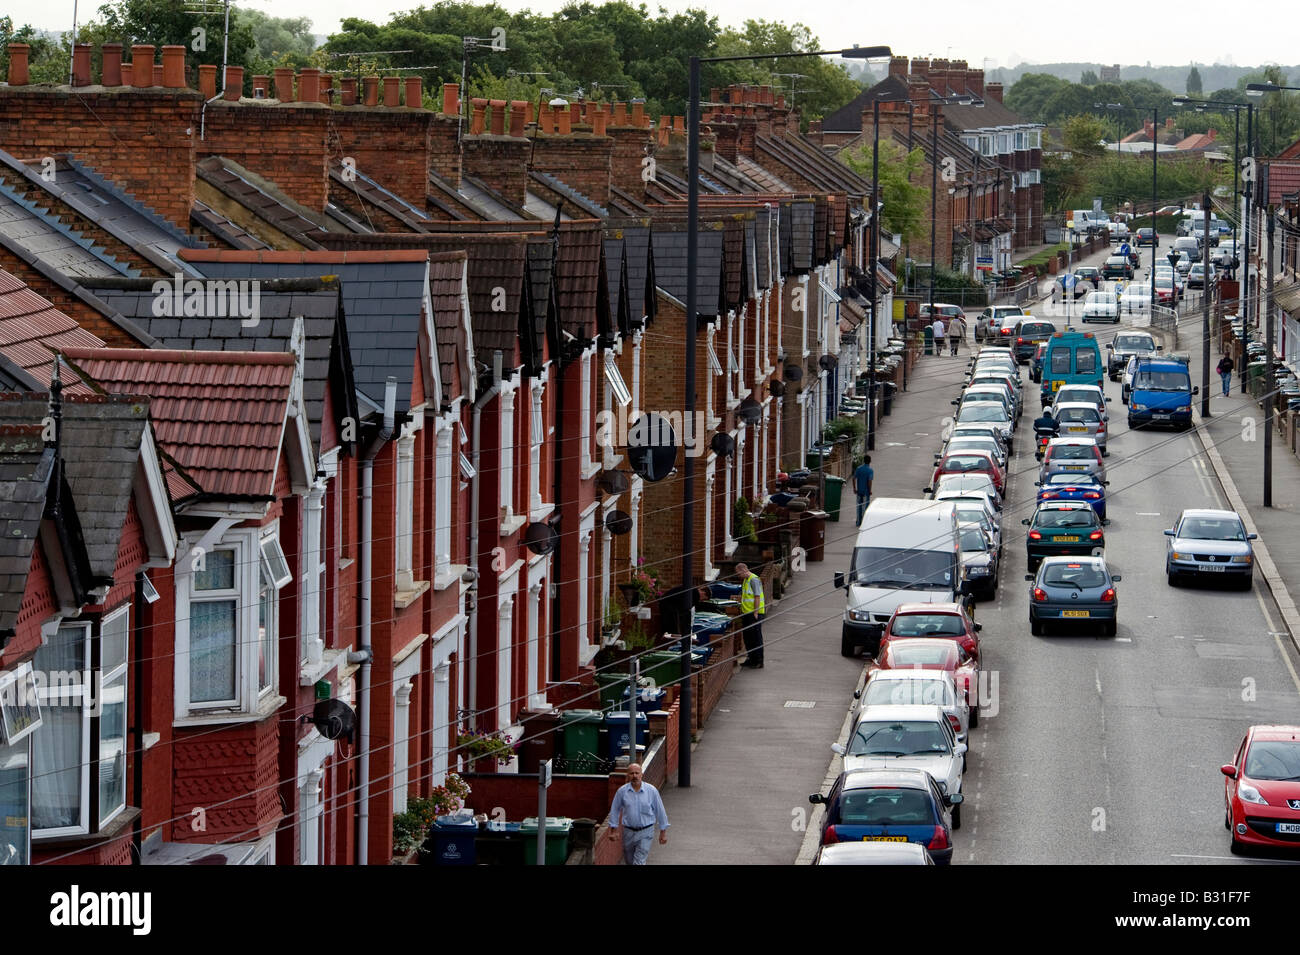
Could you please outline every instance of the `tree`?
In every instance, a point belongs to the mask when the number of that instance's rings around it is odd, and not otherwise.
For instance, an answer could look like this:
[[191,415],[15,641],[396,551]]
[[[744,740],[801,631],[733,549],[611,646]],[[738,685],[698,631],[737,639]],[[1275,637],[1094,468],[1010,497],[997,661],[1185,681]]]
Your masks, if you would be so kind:
[[1083,70],[1080,79],[1080,84],[1086,86],[1095,86],[1100,82],[1097,74],[1093,69]]
[[1064,125],[1063,133],[1064,145],[1076,162],[1084,165],[1106,152],[1102,141],[1106,134],[1105,124],[1094,116],[1083,114],[1070,117]]
[[1048,100],[1056,93],[1073,85],[1063,79],[1049,74],[1037,73],[1026,73],[1005,93],[1005,102],[1007,107],[1030,122],[1045,122],[1044,108]]
[[1201,75],[1196,66],[1192,66],[1187,77],[1185,86],[1187,95],[1192,96],[1201,96],[1203,92],[1203,83]]
[[[842,64],[835,64],[820,56],[772,61],[758,61],[719,65],[721,72],[732,74],[728,81],[780,87],[787,85],[774,75],[778,72],[805,74],[793,80],[801,92],[793,96],[803,119],[817,118],[842,106],[861,92],[861,86]],[[741,30],[727,29],[718,37],[718,55],[741,55],[767,53],[793,53],[821,48],[821,43],[805,25],[796,22],[793,26],[762,20],[747,20]]]
[[[906,242],[919,241],[927,235],[930,193],[926,186],[913,184],[912,179],[921,179],[925,168],[924,152],[918,147],[909,152],[902,146],[890,140],[881,140],[880,147],[879,178],[881,200],[885,203],[881,213],[881,225],[892,233],[901,234]],[[871,179],[873,151],[869,142],[856,150],[845,150],[839,155],[842,161],[861,176]]]

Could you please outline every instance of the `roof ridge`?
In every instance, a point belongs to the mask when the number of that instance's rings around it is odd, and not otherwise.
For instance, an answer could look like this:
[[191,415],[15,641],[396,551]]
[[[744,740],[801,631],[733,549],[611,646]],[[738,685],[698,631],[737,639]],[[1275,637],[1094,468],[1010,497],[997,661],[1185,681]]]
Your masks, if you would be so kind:
[[61,354],[74,361],[83,361],[99,359],[107,360],[167,362],[194,364],[293,365],[297,358],[292,352],[268,351],[218,351],[163,349],[95,348],[74,347],[60,350]]
[[194,262],[237,262],[275,264],[361,264],[375,262],[426,261],[428,254],[421,249],[354,249],[336,250],[330,249],[298,251],[263,250],[193,249],[181,250],[180,254],[183,259]]

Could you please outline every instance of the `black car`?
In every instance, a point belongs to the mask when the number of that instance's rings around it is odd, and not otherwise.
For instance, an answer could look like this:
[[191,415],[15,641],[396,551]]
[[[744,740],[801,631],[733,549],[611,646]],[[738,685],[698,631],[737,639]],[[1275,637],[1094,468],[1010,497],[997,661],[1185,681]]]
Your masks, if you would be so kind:
[[1012,351],[1017,362],[1023,364],[1029,362],[1034,355],[1038,344],[1047,341],[1058,330],[1052,322],[1026,318],[1017,323],[1011,338]]
[[1134,275],[1134,269],[1128,258],[1122,255],[1114,255],[1107,258],[1102,266],[1101,275],[1102,279],[1132,279]]
[[1090,266],[1084,266],[1076,269],[1074,273],[1076,281],[1074,288],[1074,298],[1080,298],[1090,291],[1094,291],[1099,288],[1102,275],[1098,268]]
[[1037,345],[1033,356],[1030,361],[1030,376],[1032,381],[1036,383],[1041,383],[1042,373],[1042,365],[1046,350],[1047,342],[1041,342]]
[[1112,343],[1106,344],[1109,352],[1107,363],[1108,377],[1113,381],[1119,381],[1130,357],[1136,354],[1147,356],[1155,355],[1159,347],[1149,333],[1137,331],[1125,331],[1116,335]]
[[1154,238],[1155,236],[1154,229],[1145,227],[1137,229],[1136,236],[1136,244],[1138,247],[1154,245]]
[[955,816],[964,797],[959,793],[946,795],[928,772],[915,768],[852,770],[841,773],[828,794],[813,793],[809,798],[810,803],[825,805],[821,846],[844,842],[883,841],[913,842],[925,846],[935,864],[949,864],[953,855],[951,830],[960,824]]

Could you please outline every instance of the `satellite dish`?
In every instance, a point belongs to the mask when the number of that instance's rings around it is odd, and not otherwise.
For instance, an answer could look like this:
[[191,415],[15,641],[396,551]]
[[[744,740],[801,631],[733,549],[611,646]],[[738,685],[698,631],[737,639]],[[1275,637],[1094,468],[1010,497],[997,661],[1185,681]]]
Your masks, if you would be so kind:
[[618,495],[628,490],[630,486],[628,479],[623,472],[616,470],[603,471],[596,479],[596,486],[604,493],[608,495]]
[[351,742],[356,720],[355,711],[341,700],[331,699],[317,702],[314,707],[312,720],[318,731],[327,739],[334,740],[344,737]]
[[785,383],[779,380],[773,379],[768,382],[769,391],[772,396],[777,397],[784,396],[786,389]]
[[669,475],[674,467],[677,455],[677,437],[668,421],[659,415],[643,413],[629,428],[627,449],[629,462],[633,471],[647,481],[658,481]]
[[821,356],[818,361],[819,367],[823,370],[828,372],[834,369],[838,363],[836,356],[828,353]]
[[621,536],[629,533],[633,526],[632,518],[626,513],[620,510],[616,510],[611,512],[605,517],[604,526],[612,535]]
[[761,419],[762,415],[762,407],[753,397],[747,397],[740,404],[737,410],[738,415],[742,421],[749,425],[757,424]]
[[803,371],[802,367],[796,364],[788,364],[784,366],[784,376],[786,381],[791,382],[797,382],[801,380],[803,376]]
[[729,456],[735,451],[735,441],[730,435],[723,432],[718,432],[712,437],[710,447],[716,455],[724,458]]
[[558,544],[558,534],[553,526],[548,523],[534,523],[530,524],[524,536],[524,545],[535,554],[542,555],[551,553]]

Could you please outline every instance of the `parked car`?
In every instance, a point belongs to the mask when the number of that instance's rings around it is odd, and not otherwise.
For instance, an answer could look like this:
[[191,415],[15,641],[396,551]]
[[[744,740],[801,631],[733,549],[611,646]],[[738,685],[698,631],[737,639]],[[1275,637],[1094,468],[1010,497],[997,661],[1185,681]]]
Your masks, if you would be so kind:
[[1103,635],[1114,636],[1117,631],[1117,593],[1114,585],[1122,580],[1120,575],[1111,574],[1104,559],[1100,557],[1066,557],[1056,556],[1044,559],[1035,574],[1027,574],[1025,579],[1031,581],[1029,611],[1031,633],[1036,636],[1044,635],[1046,625],[1089,624],[1100,622]]
[[861,865],[865,866],[884,865],[936,865],[925,844],[893,841],[862,841],[854,842],[832,843],[821,847],[814,858],[813,865],[824,866]]
[[[1010,330],[1014,328],[1014,323],[1026,314],[1021,306],[998,305],[989,307],[983,310],[977,318],[977,341],[981,339],[994,341],[1003,340],[1010,336]],[[983,332],[979,332],[982,326]]]
[[1101,271],[1102,279],[1131,279],[1134,275],[1134,266],[1127,256],[1117,254],[1108,257],[1104,262]]
[[1045,355],[1047,347],[1047,342],[1045,341],[1038,344],[1030,361],[1030,376],[1032,381],[1036,383],[1041,382],[1043,359]]
[[1209,284],[1213,284],[1217,279],[1214,265],[1211,264],[1207,273],[1203,262],[1197,262],[1191,266],[1187,276],[1187,287],[1202,289],[1207,286],[1207,275]]
[[[952,811],[962,803],[962,793],[943,793],[933,776],[924,770],[891,766],[886,768],[842,772],[828,794],[815,793],[809,796],[809,803],[826,805],[820,843],[828,850],[842,843],[857,849],[865,843],[913,843],[924,847],[934,864],[950,864],[952,856],[952,830],[960,826]],[[849,748],[864,748],[865,744],[851,743]]]
[[1167,271],[1163,272],[1157,271],[1155,282],[1155,298],[1156,304],[1175,308],[1180,297],[1180,290],[1174,277]]
[[946,673],[934,670],[876,670],[866,682],[865,687],[855,695],[855,713],[865,707],[885,705],[912,705],[939,706],[947,717],[959,742],[966,742],[971,718],[971,707],[965,693],[958,693],[951,677]]
[[1090,505],[1084,502],[1048,501],[1038,505],[1030,518],[1023,519],[1021,523],[1028,527],[1026,544],[1029,570],[1033,571],[1044,558],[1054,556],[1086,556],[1101,553],[1105,543],[1102,521]]
[[1107,423],[1104,415],[1091,400],[1086,402],[1064,402],[1055,406],[1054,416],[1057,422],[1059,435],[1066,437],[1093,437],[1103,456],[1108,456],[1107,441]]
[[930,485],[936,485],[942,477],[952,474],[984,473],[990,476],[999,494],[1004,494],[1004,486],[1005,476],[994,457],[988,451],[963,450],[946,453],[936,464]]
[[1149,282],[1138,282],[1134,281],[1126,285],[1120,296],[1120,311],[1125,314],[1146,314],[1150,312],[1151,306],[1151,288]]
[[[937,706],[886,706],[865,707],[858,712],[847,746],[833,743],[832,750],[843,756],[844,771],[848,773],[858,770],[881,769],[921,769],[933,777],[943,795],[952,796],[961,793],[963,780],[963,757],[967,751],[967,744],[957,742],[955,732],[941,708]],[[953,810],[952,828],[961,828],[960,803]]]
[[1136,245],[1140,247],[1145,246],[1153,246],[1155,241],[1155,229],[1148,227],[1143,227],[1136,230]]
[[1129,234],[1129,228],[1127,223],[1118,219],[1114,219],[1109,226],[1109,232],[1113,238],[1127,238]]
[[1239,515],[1233,511],[1214,509],[1187,509],[1182,512],[1174,526],[1164,532],[1167,537],[1166,573],[1170,586],[1176,586],[1184,576],[1203,575],[1236,579],[1244,589],[1250,589],[1253,578],[1253,547],[1251,542],[1257,538],[1256,534],[1248,533]]
[[1275,847],[1295,851],[1300,848],[1300,745],[1300,726],[1276,725],[1255,725],[1248,729],[1231,762],[1220,767],[1225,779],[1225,826],[1230,832],[1230,849],[1235,854],[1241,854],[1247,846]]
[[1104,416],[1108,415],[1107,403],[1110,399],[1105,395],[1100,387],[1091,385],[1065,385],[1056,394],[1050,412],[1053,417],[1057,417],[1059,406],[1069,403],[1087,403],[1096,407],[1099,413]]
[[1104,482],[1107,476],[1102,453],[1095,440],[1090,437],[1071,436],[1051,438],[1044,450],[1039,477],[1039,482],[1046,482],[1049,474],[1059,471],[1075,474],[1089,474],[1099,481]]
[[934,484],[923,490],[936,501],[943,500],[945,496],[960,496],[972,493],[980,493],[988,495],[996,508],[1000,510],[1003,504],[1003,496],[998,490],[989,474],[977,472],[973,473],[949,474],[943,476]]
[[1000,561],[1003,551],[1000,518],[996,509],[988,498],[981,496],[977,498],[973,496],[965,498],[942,498],[953,503],[959,523],[975,523],[982,527],[989,535],[996,554]]
[[1037,501],[1083,501],[1091,505],[1103,522],[1106,520],[1106,501],[1105,486],[1093,480],[1088,475],[1080,475],[1063,472],[1055,472],[1047,476],[1049,480],[1038,484]]
[[955,418],[957,424],[972,423],[996,424],[1001,429],[1004,441],[1010,452],[1012,446],[1015,423],[1013,414],[1009,414],[1002,403],[991,401],[962,403]]
[[1161,348],[1150,333],[1137,331],[1126,331],[1117,334],[1112,342],[1107,344],[1108,355],[1107,364],[1108,375],[1112,381],[1118,381],[1130,356],[1135,354],[1152,355]]
[[1013,350],[1015,360],[1021,364],[1027,363],[1033,355],[1036,345],[1050,339],[1058,330],[1052,322],[1038,319],[1025,319],[1018,323],[1012,335],[1014,345]]
[[992,600],[998,585],[998,557],[997,550],[990,535],[977,522],[958,525],[961,536],[961,550],[960,555],[963,583],[977,599]]
[[980,451],[990,453],[998,465],[1005,473],[1008,461],[1005,451],[997,440],[989,436],[967,435],[951,437],[944,445],[942,451],[936,454],[936,464],[943,455],[965,451]]
[[941,638],[955,642],[970,657],[973,666],[977,666],[980,658],[980,639],[978,635],[983,627],[970,619],[961,603],[911,603],[901,604],[892,616],[881,639],[896,641],[912,638],[933,639]]
[[1081,322],[1085,323],[1100,322],[1104,321],[1116,324],[1120,321],[1119,300],[1115,293],[1104,291],[1094,291],[1087,295],[1083,304]]
[[1076,299],[1083,296],[1086,292],[1097,290],[1101,280],[1101,273],[1099,268],[1090,266],[1079,266],[1074,272],[1076,283],[1074,289],[1074,295]]

